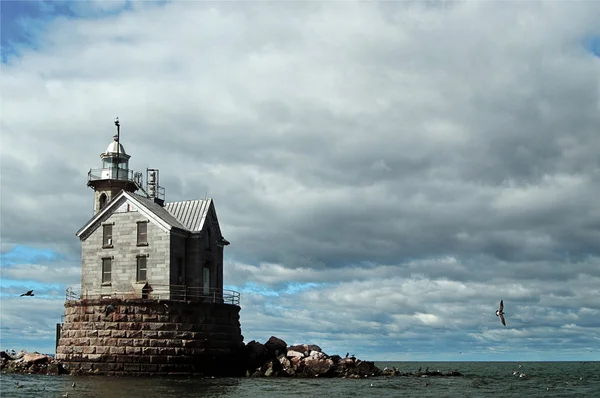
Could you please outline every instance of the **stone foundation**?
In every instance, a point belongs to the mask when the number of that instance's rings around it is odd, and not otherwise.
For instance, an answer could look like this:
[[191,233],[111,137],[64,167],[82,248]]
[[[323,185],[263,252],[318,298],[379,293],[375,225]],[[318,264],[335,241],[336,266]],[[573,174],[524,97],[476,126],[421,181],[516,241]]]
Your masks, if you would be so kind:
[[[232,304],[198,303],[167,300],[131,299],[117,300],[113,299],[69,301],[65,304],[65,317],[55,357],[72,373],[89,373],[115,375],[147,375],[180,373],[222,376],[240,376],[244,371],[238,359],[244,347],[239,320],[240,307]],[[112,303],[117,310],[106,317],[105,307]]]

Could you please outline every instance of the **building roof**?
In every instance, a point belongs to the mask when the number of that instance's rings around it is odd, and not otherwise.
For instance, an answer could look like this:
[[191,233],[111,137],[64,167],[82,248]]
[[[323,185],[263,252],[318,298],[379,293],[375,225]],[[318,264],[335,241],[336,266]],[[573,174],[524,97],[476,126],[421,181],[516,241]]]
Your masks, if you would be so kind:
[[133,196],[155,215],[167,223],[171,226],[184,230],[191,230],[188,228],[174,216],[165,208],[156,203],[151,199],[135,194],[130,194]]
[[166,203],[164,207],[156,203],[151,199],[123,190],[118,194],[99,212],[86,223],[76,234],[78,237],[82,237],[88,230],[100,220],[116,209],[123,203],[122,198],[128,199],[138,204],[141,208],[145,209],[146,214],[160,224],[165,230],[169,230],[173,228],[188,232],[196,233],[201,231],[204,226],[205,221],[212,205],[212,199],[194,200],[179,202]]
[[184,225],[185,229],[191,232],[198,232],[202,230],[211,205],[212,199],[206,199],[202,200],[192,200],[177,202],[165,203],[164,208],[169,213],[182,224]]

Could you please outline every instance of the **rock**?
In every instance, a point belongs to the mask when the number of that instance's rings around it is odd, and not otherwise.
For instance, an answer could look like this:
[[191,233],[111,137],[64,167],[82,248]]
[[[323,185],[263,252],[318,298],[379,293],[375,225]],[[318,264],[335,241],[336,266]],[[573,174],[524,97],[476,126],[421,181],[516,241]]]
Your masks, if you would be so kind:
[[343,358],[338,361],[339,365],[346,366],[354,366],[356,360],[353,358]]
[[51,363],[47,366],[46,373],[48,375],[59,375],[67,373],[66,371],[61,364],[55,363]]
[[310,357],[305,359],[304,363],[305,371],[310,373],[316,377],[326,375],[333,368],[334,364],[331,359],[320,358],[314,357]]
[[364,377],[377,376],[381,374],[381,370],[375,366],[374,362],[368,361],[362,361],[358,360],[356,366],[356,372],[360,375]]
[[13,360],[13,358],[5,351],[0,351],[0,358],[4,360],[4,359],[9,360]]
[[283,369],[281,370],[286,373],[285,374],[289,376],[293,376],[295,373],[294,365],[292,363],[286,356],[282,354],[278,357],[279,361],[281,364]]
[[22,360],[25,364],[41,364],[49,362],[50,358],[46,355],[41,354],[37,353],[27,353],[23,355]]
[[358,360],[354,357],[342,358],[338,355],[328,356],[318,345],[310,344],[297,344],[288,347],[285,341],[272,335],[267,342],[263,345],[253,340],[246,345],[245,350],[247,358],[242,360],[247,364],[245,374],[250,377],[339,377],[360,378],[381,375],[381,371],[371,362]]
[[291,349],[291,351],[295,351],[300,353],[304,355],[302,356],[308,356],[309,351],[310,353],[310,347],[309,349],[308,345],[294,345],[289,347],[288,348],[288,353]]
[[247,344],[245,348],[245,352],[244,356],[242,360],[245,364],[244,365],[246,370],[253,373],[256,369],[261,367],[271,357],[264,345],[253,340]]
[[17,360],[22,358],[26,353],[26,351],[24,350],[20,350],[18,353],[11,355],[13,360]]
[[297,369],[298,369],[302,363],[303,357],[293,356],[295,357],[289,357],[290,361],[296,370]]
[[274,336],[271,336],[267,342],[264,345],[267,350],[277,356],[282,353],[286,353],[287,351],[287,343],[284,341]]
[[282,374],[283,368],[280,362],[276,359],[271,359],[273,360],[269,360],[266,364],[261,367],[261,374],[266,377],[279,376],[283,375]]
[[296,357],[301,358],[305,357],[304,353],[299,351],[293,350],[290,348],[288,348],[286,356],[289,358],[291,358]]
[[55,375],[67,373],[63,366],[56,360],[50,356],[36,352],[32,353],[28,353],[24,350],[22,350],[17,353],[4,353],[7,355],[2,355],[2,361],[1,366],[2,372],[10,373],[33,374]]
[[338,355],[334,355],[330,356],[330,358],[333,362],[337,364],[341,359],[342,358]]

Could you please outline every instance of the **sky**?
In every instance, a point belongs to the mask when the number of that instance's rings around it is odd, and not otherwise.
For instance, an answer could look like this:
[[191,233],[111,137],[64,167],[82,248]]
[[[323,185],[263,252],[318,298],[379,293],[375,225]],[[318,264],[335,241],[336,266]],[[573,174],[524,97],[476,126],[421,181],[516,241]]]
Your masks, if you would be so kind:
[[[64,312],[65,289],[80,282],[80,243],[75,233],[93,214],[93,191],[86,186],[88,169],[102,167],[99,155],[113,139],[115,116],[121,120],[121,139],[135,171],[158,167],[167,202],[212,197],[225,239],[224,287],[241,292],[241,323],[244,340],[266,342],[273,334],[291,344],[317,344],[328,354],[352,353],[362,359],[381,361],[513,361],[600,360],[600,68],[600,2],[414,2],[295,2],[1,1],[0,154],[0,348],[54,353],[55,327]],[[507,324],[504,328],[494,313],[504,299]],[[35,297],[18,297],[28,289],[35,289]]]

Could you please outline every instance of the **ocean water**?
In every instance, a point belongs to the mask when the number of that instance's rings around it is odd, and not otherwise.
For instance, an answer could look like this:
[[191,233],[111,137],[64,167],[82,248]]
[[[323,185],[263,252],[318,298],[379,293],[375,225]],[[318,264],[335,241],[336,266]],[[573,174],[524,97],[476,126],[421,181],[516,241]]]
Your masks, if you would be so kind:
[[[379,368],[396,367],[403,372],[411,372],[423,369],[447,371],[458,370],[464,377],[416,377],[386,376],[363,379],[239,378],[218,378],[160,377],[138,378],[91,376],[53,376],[2,374],[0,378],[0,394],[1,398],[16,397],[63,397],[67,393],[71,398],[82,397],[98,398],[105,397],[145,397],[149,398],[180,397],[284,397],[294,395],[316,397],[477,397],[600,397],[600,362],[379,362],[375,362]],[[512,374],[515,369],[528,375],[521,378]],[[22,384],[23,388],[16,388],[16,382]]]

